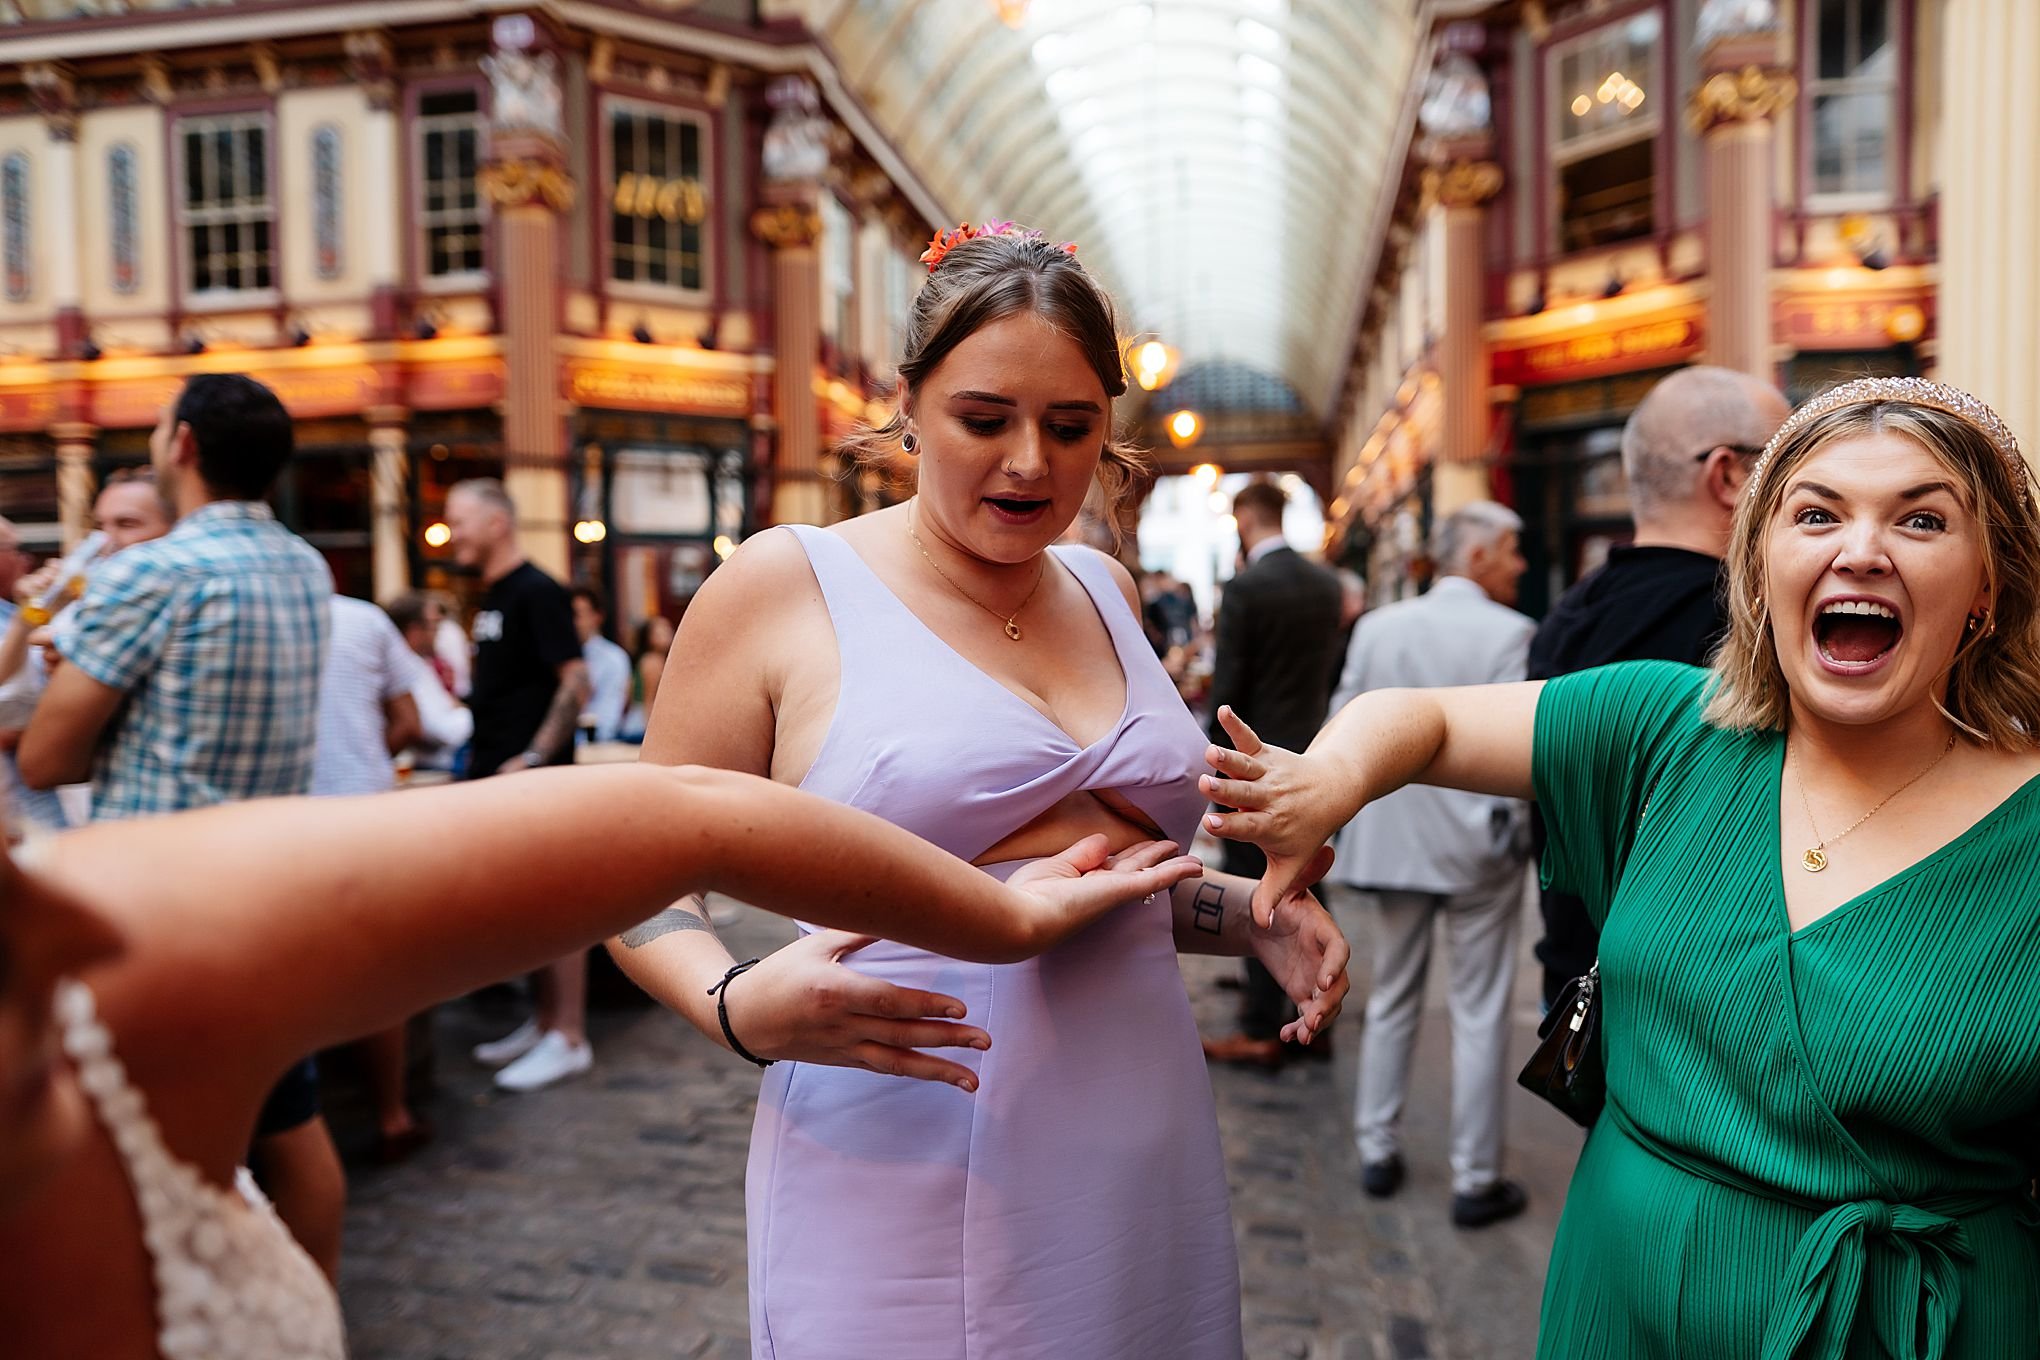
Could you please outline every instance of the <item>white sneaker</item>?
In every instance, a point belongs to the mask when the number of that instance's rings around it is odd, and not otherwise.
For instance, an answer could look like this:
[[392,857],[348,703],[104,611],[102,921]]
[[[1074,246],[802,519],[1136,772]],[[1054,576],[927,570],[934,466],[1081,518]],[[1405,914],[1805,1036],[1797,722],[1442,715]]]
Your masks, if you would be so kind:
[[558,1031],[547,1031],[531,1050],[496,1074],[495,1083],[501,1089],[516,1092],[534,1091],[589,1071],[592,1065],[592,1047],[585,1042],[574,1044]]
[[540,1041],[544,1034],[535,1018],[525,1022],[507,1035],[497,1040],[483,1043],[471,1049],[474,1061],[486,1066],[500,1067],[530,1052]]

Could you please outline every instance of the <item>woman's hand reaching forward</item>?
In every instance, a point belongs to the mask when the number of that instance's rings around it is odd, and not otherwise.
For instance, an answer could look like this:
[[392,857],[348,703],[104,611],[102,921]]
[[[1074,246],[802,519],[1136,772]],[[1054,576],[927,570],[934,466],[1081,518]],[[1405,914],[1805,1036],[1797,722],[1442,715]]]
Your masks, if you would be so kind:
[[1338,782],[1327,760],[1262,743],[1252,729],[1226,705],[1218,716],[1237,749],[1208,748],[1206,759],[1216,773],[1200,778],[1200,789],[1217,804],[1237,811],[1207,814],[1204,825],[1216,835],[1257,845],[1266,855],[1267,869],[1253,896],[1252,911],[1256,926],[1266,931],[1287,899],[1322,876],[1330,861],[1321,851],[1356,810],[1337,792]]
[[1086,837],[1059,854],[1027,865],[1007,880],[1037,941],[1029,954],[1043,951],[1117,907],[1172,889],[1177,883],[1202,874],[1203,866],[1195,857],[1178,854],[1174,842],[1149,840],[1112,854],[1108,839],[1103,834]]

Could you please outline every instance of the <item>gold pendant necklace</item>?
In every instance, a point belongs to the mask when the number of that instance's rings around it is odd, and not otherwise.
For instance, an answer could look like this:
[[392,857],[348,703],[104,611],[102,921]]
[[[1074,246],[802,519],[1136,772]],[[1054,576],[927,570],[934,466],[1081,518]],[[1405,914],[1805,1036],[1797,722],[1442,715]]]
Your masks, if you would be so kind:
[[917,499],[909,508],[909,521],[907,526],[910,537],[923,557],[938,576],[965,598],[997,619],[1002,619],[1004,631],[1010,640],[1017,642],[1022,641],[1022,631],[1016,621],[1018,614],[1025,608],[1039,588],[1046,573],[1046,559],[1043,560],[1035,582],[1027,594],[1010,615],[1003,615],[973,595],[945,572],[927,551],[914,527],[914,518],[918,504]]
[[1932,761],[1841,832],[1831,838],[1822,838],[1813,815],[1803,778],[1797,779],[1807,820],[1816,837],[1816,844],[1803,852],[1800,863],[1807,873],[1819,873],[1828,867],[1829,859],[1824,848],[1831,843],[1837,843],[1860,826],[1907,789],[1922,779],[1942,762],[1954,748],[1957,734],[1951,732],[1944,748]]

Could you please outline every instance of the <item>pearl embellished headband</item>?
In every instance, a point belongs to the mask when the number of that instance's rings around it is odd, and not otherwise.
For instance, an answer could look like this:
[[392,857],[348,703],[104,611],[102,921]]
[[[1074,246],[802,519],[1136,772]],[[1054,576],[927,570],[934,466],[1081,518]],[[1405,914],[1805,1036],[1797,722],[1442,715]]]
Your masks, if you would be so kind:
[[1847,406],[1894,402],[1937,410],[1956,417],[1971,425],[1993,445],[2028,499],[2032,496],[2031,476],[2014,435],[1992,408],[1968,392],[1945,384],[1914,377],[1872,377],[1844,383],[1814,397],[1794,410],[1766,445],[1749,478],[1750,495],[1754,498],[1775,452],[1785,440],[1814,419]]

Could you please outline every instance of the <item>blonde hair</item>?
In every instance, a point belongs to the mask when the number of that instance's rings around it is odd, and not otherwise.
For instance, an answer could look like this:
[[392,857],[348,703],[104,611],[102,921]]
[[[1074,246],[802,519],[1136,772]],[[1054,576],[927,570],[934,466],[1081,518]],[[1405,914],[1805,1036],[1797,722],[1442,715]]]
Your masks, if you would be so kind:
[[1956,414],[1899,400],[1874,400],[1840,406],[1784,430],[1737,509],[1726,558],[1730,628],[1715,657],[1705,718],[1718,727],[1740,731],[1783,730],[1789,711],[1789,692],[1772,631],[1763,556],[1792,470],[1825,447],[1843,440],[1884,433],[1910,439],[1934,457],[1954,478],[1966,510],[1976,518],[1989,604],[1988,620],[1964,636],[1948,671],[1945,701],[1936,697],[1937,708],[1974,741],[2014,749],[2040,748],[2040,524],[2023,467],[2014,467],[1978,426]]

